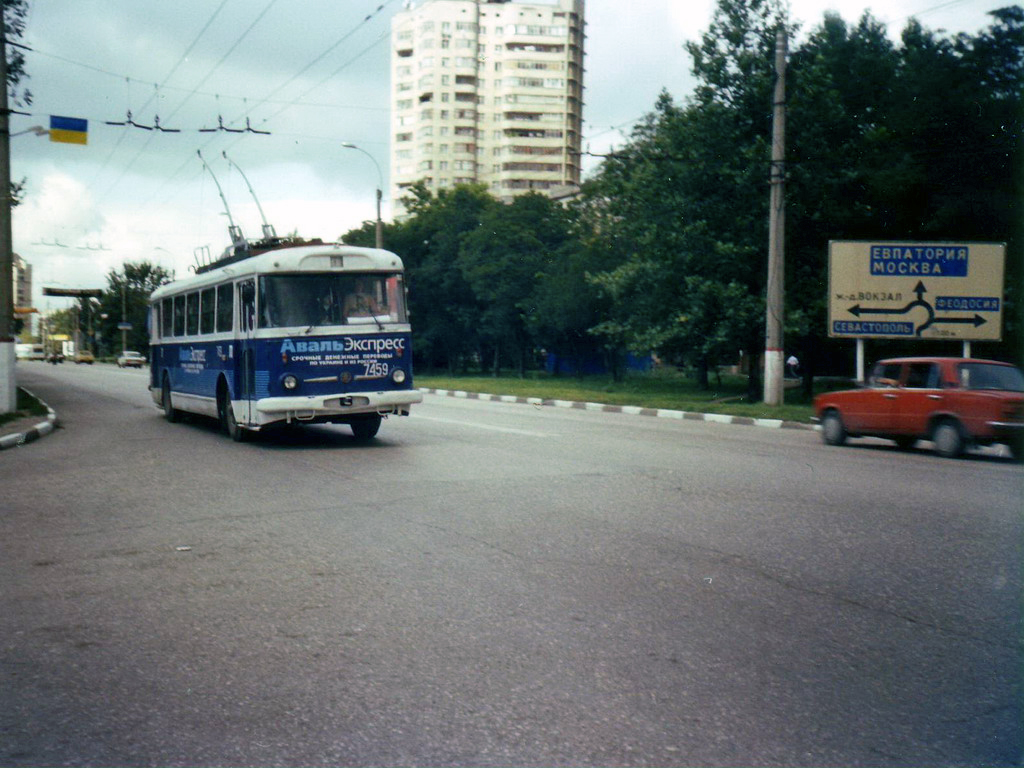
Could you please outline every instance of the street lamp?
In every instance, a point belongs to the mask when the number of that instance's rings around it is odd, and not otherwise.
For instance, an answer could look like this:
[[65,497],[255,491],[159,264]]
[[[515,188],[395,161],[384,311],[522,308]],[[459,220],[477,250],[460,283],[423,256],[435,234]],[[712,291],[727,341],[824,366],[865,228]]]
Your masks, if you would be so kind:
[[349,142],[343,142],[341,146],[345,148],[354,149],[361,152],[371,159],[378,173],[378,185],[376,191],[376,246],[378,249],[383,248],[383,235],[381,213],[381,204],[382,196],[383,178],[379,164],[373,156],[368,152],[360,147]]

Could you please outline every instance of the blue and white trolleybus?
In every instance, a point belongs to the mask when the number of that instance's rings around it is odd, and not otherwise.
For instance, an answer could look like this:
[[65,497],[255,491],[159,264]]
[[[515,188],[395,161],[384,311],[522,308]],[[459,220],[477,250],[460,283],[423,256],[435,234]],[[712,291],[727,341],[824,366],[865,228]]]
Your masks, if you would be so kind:
[[383,416],[409,414],[411,405],[422,401],[422,395],[412,387],[411,331],[406,312],[402,261],[396,254],[383,250],[327,243],[283,241],[261,248],[237,248],[237,254],[196,270],[196,275],[157,288],[150,300],[151,365],[150,393],[169,421],[175,421],[181,411],[216,417],[231,438],[241,441],[252,431],[279,424],[346,423],[358,438],[369,439],[377,434]]

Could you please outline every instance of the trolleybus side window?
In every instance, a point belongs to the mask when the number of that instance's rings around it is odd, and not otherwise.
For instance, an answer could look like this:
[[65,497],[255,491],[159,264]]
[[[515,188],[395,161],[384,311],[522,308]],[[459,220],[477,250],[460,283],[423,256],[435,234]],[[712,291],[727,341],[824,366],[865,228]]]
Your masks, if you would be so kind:
[[173,322],[172,324],[173,313],[172,309],[173,303],[171,298],[162,299],[161,305],[159,333],[161,337],[166,338],[173,336]]
[[201,291],[200,297],[200,323],[199,332],[202,334],[209,334],[214,333],[216,291],[213,287]]
[[198,334],[199,326],[199,296],[198,292],[190,292],[186,298],[186,334],[191,336]]
[[173,298],[173,336],[185,336],[185,295],[180,295]]
[[216,288],[217,296],[216,325],[217,332],[231,332],[233,329],[233,296],[234,287],[232,283],[225,283]]
[[253,280],[247,280],[239,284],[240,311],[241,329],[244,332],[253,330],[255,323],[255,290]]

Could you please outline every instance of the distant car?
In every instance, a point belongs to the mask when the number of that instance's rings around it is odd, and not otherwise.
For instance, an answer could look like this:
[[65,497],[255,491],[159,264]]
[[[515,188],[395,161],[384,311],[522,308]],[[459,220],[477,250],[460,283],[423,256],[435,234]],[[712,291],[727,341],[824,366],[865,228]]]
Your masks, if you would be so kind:
[[46,360],[43,344],[16,344],[16,358],[20,360]]
[[74,354],[74,362],[77,364],[86,363],[84,364],[94,364],[95,358],[92,352],[87,350],[82,350]]
[[117,358],[117,367],[143,367],[146,363],[146,359],[141,353],[133,351],[125,351],[122,355]]
[[875,436],[894,440],[899,447],[909,449],[920,439],[932,441],[936,452],[945,457],[958,457],[969,445],[1007,444],[1015,458],[1020,459],[1024,445],[1024,374],[1016,367],[1006,363],[982,359],[918,357],[882,360],[875,365],[864,388],[821,394],[814,401],[816,418],[820,422],[824,443],[841,446],[848,437]]

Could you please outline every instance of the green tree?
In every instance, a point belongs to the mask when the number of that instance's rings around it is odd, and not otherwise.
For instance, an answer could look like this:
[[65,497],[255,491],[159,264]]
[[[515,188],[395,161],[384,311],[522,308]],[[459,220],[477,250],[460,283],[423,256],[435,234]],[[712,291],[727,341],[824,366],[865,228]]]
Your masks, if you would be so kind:
[[[51,312],[46,316],[47,332],[47,336],[58,335],[63,335],[68,337],[69,339],[74,337],[75,320],[77,315],[78,309],[73,307],[63,309]],[[59,345],[55,345],[58,349],[55,351],[60,351]],[[47,352],[53,351],[47,348]]]
[[459,268],[458,259],[463,235],[478,228],[484,211],[499,204],[481,185],[461,185],[433,194],[420,183],[410,189],[406,204],[409,215],[403,221],[390,225],[385,235],[385,245],[402,258],[406,268],[411,320],[414,324],[413,349],[418,364],[428,369],[446,368],[451,372],[465,368],[473,358],[482,356],[480,345],[481,307]]
[[502,349],[506,346],[520,374],[525,372],[529,355],[535,348],[529,321],[536,314],[535,293],[540,276],[563,258],[569,234],[568,215],[561,205],[536,192],[517,197],[505,206],[491,206],[484,210],[477,228],[464,234],[460,244],[459,266],[480,307],[481,337],[492,351],[494,375],[499,373]]
[[7,82],[10,96],[16,105],[23,106],[32,105],[32,93],[22,85],[28,77],[25,67],[25,61],[21,46],[9,42],[13,39],[19,40],[23,38],[29,12],[28,0],[2,0],[5,27],[8,41],[7,70]]
[[538,272],[529,302],[530,310],[526,322],[536,345],[569,360],[577,375],[581,375],[588,360],[602,355],[613,373],[618,374],[617,362],[620,350],[613,341],[593,330],[608,316],[610,303],[589,278],[591,274],[612,268],[618,261],[614,251],[608,248],[593,211],[594,201],[586,197],[569,205],[565,212],[568,228],[563,244],[554,258],[548,258]]
[[829,239],[869,239],[880,236],[877,227],[878,204],[871,191],[880,173],[888,168],[890,149],[886,121],[894,98],[893,91],[901,70],[900,58],[883,25],[865,13],[852,29],[835,13],[826,13],[821,25],[791,55],[788,68],[787,97],[786,308],[785,328],[788,348],[800,357],[806,392],[810,392],[815,372],[837,355],[842,342],[828,340],[826,324],[828,280],[827,252]]
[[1024,44],[1021,8],[993,12],[994,26],[975,37],[962,35],[945,40],[912,21],[904,30],[900,48],[889,42],[883,26],[866,15],[852,29],[830,14],[790,61],[787,214],[787,332],[801,340],[803,367],[808,378],[815,368],[814,352],[837,351],[839,343],[826,340],[827,243],[829,239],[926,239],[1008,242],[1007,336],[1019,339],[1020,320],[1012,308],[1019,307],[1020,213],[1019,137],[1022,111]]
[[[1006,327],[1019,345],[1021,189],[1019,142],[1024,51],[1021,8],[994,11],[995,24],[981,35],[943,39],[911,21],[898,48],[887,38],[884,27],[866,14],[852,29],[832,14],[791,55],[788,74],[787,195],[787,343],[814,365],[813,351],[838,352],[841,343],[826,340],[827,246],[830,239],[921,239],[1006,241],[1009,246],[1007,309],[1014,313]],[[638,350],[655,349],[662,357],[693,363],[702,371],[734,356],[736,346],[758,356],[763,343],[763,301],[767,240],[770,115],[774,34],[783,18],[776,4],[763,0],[720,0],[711,27],[699,42],[688,45],[699,86],[684,107],[662,94],[652,113],[635,128],[629,144],[606,161],[588,192],[597,225],[622,258],[592,278],[610,302],[609,313],[595,329]],[[760,390],[752,377],[751,395]]]
[[758,350],[763,323],[749,323],[762,303],[766,241],[769,120],[774,32],[780,21],[779,6],[766,0],[720,0],[711,26],[699,43],[688,44],[698,85],[688,106],[679,107],[664,93],[652,113],[635,129],[630,146],[606,162],[593,191],[605,201],[605,227],[625,259],[617,268],[596,275],[594,280],[612,300],[611,316],[596,329],[622,341],[637,353],[653,350],[667,360],[695,364],[706,387],[708,368],[737,359],[740,349]]
[[[25,107],[32,105],[32,93],[23,83],[29,78],[25,67],[25,59],[21,47],[12,41],[22,39],[26,26],[29,9],[28,0],[2,0],[3,17],[7,40],[7,84],[9,96],[15,106]],[[16,207],[21,201],[25,183],[24,179],[19,182],[11,182],[11,205]]]
[[107,275],[107,286],[101,296],[95,313],[97,334],[100,340],[101,352],[105,354],[116,354],[121,352],[121,332],[117,326],[122,322],[130,323],[133,328],[125,333],[126,348],[146,353],[149,346],[149,334],[147,322],[149,297],[156,288],[172,281],[172,274],[163,267],[145,260],[138,262],[125,262],[121,271],[111,270]]

